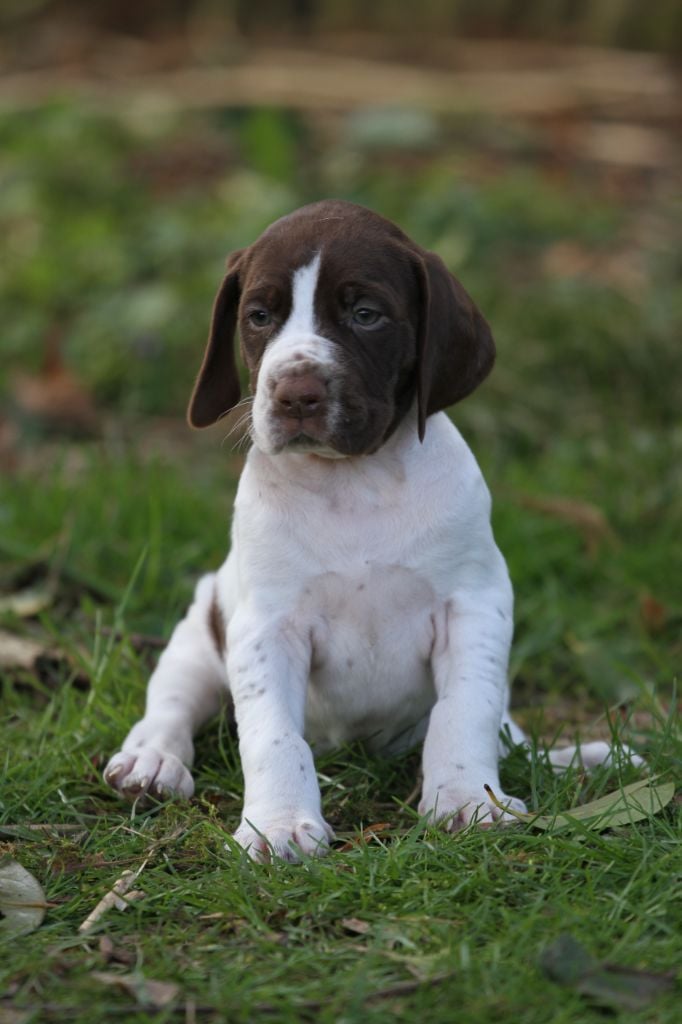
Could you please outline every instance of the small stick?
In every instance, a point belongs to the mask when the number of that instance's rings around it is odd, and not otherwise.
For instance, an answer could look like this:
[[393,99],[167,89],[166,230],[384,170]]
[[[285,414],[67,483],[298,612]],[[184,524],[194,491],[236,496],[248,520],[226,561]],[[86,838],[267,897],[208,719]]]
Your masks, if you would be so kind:
[[502,804],[489,785],[484,784],[484,788],[492,802],[496,807],[504,812],[509,814],[521,821],[526,822],[533,820],[535,816],[531,814],[518,811],[512,808],[511,806]]
[[126,910],[130,899],[139,898],[139,892],[128,893],[132,886],[147,864],[146,859],[141,866],[135,872],[128,870],[124,871],[112,888],[99,902],[79,927],[78,931],[82,934],[88,933],[105,913],[113,906],[120,910]]
[[25,831],[40,833],[54,833],[59,835],[86,834],[88,829],[83,826],[77,824],[41,823],[29,823],[25,824],[0,825],[0,833],[10,835],[20,835]]

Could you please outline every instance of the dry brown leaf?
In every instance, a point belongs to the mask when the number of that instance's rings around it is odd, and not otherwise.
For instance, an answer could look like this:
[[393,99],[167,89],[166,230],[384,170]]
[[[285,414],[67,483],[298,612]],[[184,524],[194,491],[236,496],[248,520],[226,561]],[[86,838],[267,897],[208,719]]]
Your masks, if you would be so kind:
[[38,375],[17,374],[12,381],[12,392],[14,405],[22,418],[36,421],[52,433],[62,433],[71,436],[92,436],[98,432],[99,420],[93,397],[83,383],[64,362],[63,350],[65,346],[63,326],[55,324],[47,332],[43,340],[43,365]]
[[18,1010],[10,1006],[0,1004],[0,1024],[24,1024],[33,1016],[32,1011],[24,1010]]
[[19,461],[17,451],[17,444],[19,435],[16,426],[12,424],[4,417],[0,414],[0,471],[8,473],[15,471],[18,467]]
[[40,587],[29,587],[14,593],[0,596],[0,614],[9,613],[21,618],[28,618],[36,616],[42,611],[50,607],[54,601],[55,593],[53,586],[44,586]]
[[371,929],[371,925],[367,922],[357,918],[356,917],[342,919],[340,923],[345,930],[354,934],[363,935],[368,933]]
[[169,1005],[179,995],[180,987],[177,983],[160,981],[146,978],[139,973],[121,974],[93,971],[91,977],[103,984],[120,988],[134,997],[139,1004],[155,1009],[162,1009]]
[[115,945],[111,938],[106,935],[102,935],[99,940],[99,951],[105,963],[119,963],[130,967],[135,964],[137,958],[137,954],[134,950]]
[[542,266],[545,273],[551,278],[558,278],[583,276],[589,273],[594,263],[594,255],[584,247],[575,242],[562,240],[549,245],[545,250],[542,256]]
[[358,844],[366,843],[381,833],[391,829],[393,827],[391,822],[380,822],[368,826],[363,829],[360,836],[351,838],[338,848],[339,852],[345,852],[354,849]]
[[664,604],[650,594],[643,594],[640,599],[640,612],[642,620],[648,632],[653,633],[660,633],[665,627],[668,620],[668,610]]
[[71,658],[67,653],[36,639],[18,635],[7,630],[0,629],[0,669],[24,672],[49,683],[53,678],[57,669],[67,669],[75,673],[75,682],[80,687],[86,687],[89,681],[80,668],[75,658]]
[[0,668],[13,669],[23,669],[34,672],[39,661],[54,654],[43,644],[27,638],[21,637],[4,630],[0,630]]
[[595,554],[602,543],[607,542],[613,543],[616,539],[615,534],[604,512],[596,506],[590,503],[571,498],[550,496],[521,495],[519,501],[522,506],[562,521],[578,529],[582,535],[589,555]]
[[656,170],[671,161],[673,144],[668,134],[655,128],[633,123],[609,123],[601,119],[597,122],[583,124],[579,138],[575,139],[578,155],[585,160],[625,167],[643,168]]

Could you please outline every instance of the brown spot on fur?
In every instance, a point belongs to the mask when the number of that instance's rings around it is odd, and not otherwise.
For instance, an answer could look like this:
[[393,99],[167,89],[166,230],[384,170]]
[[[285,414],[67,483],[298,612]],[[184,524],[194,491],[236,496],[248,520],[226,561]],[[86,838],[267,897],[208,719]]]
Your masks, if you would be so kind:
[[214,596],[209,611],[208,625],[215,646],[220,656],[224,656],[226,648],[226,628],[223,614],[215,595]]

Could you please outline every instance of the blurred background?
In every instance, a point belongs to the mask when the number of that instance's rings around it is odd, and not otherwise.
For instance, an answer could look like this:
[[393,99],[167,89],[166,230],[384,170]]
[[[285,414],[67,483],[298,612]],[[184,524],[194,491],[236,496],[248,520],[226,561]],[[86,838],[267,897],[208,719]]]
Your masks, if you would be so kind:
[[[312,199],[334,195],[362,203],[395,220],[422,245],[437,250],[475,298],[492,325],[499,349],[497,368],[482,390],[452,413],[485,469],[496,503],[496,529],[517,587],[518,626],[513,668],[524,696],[566,683],[612,701],[644,686],[669,685],[680,657],[681,499],[680,93],[682,6],[673,0],[379,0],[147,0],[4,0],[0,12],[0,558],[5,626],[28,633],[47,614],[53,632],[92,631],[97,606],[119,600],[144,549],[148,553],[128,605],[134,626],[155,635],[167,633],[197,574],[224,554],[229,503],[243,454],[223,426],[195,436],[184,425],[185,404],[200,360],[213,298],[228,252],[251,242],[271,220]],[[26,610],[13,599],[31,588],[44,596]]]

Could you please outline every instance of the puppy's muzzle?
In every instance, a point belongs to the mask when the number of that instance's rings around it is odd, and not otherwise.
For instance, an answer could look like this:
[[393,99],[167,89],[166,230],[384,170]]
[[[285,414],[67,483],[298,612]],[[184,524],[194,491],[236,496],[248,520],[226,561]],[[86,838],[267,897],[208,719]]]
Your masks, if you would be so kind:
[[305,421],[319,420],[325,417],[328,399],[327,384],[315,373],[307,373],[303,375],[285,375],[278,380],[272,394],[272,410],[278,418],[297,422],[303,426],[307,425]]

